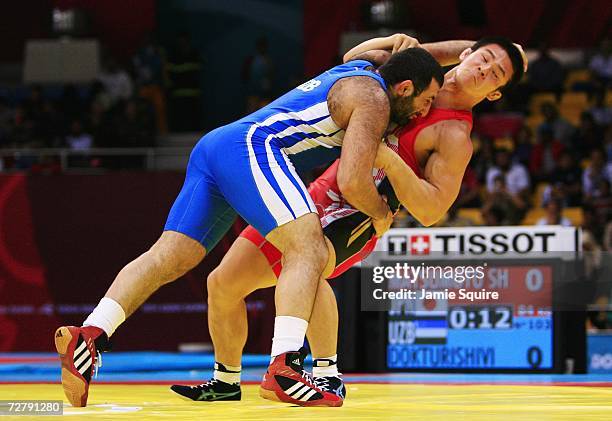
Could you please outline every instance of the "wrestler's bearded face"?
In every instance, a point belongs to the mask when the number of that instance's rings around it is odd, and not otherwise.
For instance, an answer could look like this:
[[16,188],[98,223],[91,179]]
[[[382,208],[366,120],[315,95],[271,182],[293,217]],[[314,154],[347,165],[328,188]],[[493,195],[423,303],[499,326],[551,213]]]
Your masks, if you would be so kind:
[[390,89],[391,120],[400,125],[406,125],[410,120],[418,117],[427,115],[436,96],[440,88],[440,86],[436,80],[432,79],[430,85],[416,96],[413,88],[408,95],[405,90]]
[[396,123],[400,125],[406,125],[411,119],[416,117],[415,108],[414,106],[415,96],[414,94],[407,96],[403,96],[396,94],[392,92],[390,98],[391,116],[391,120]]

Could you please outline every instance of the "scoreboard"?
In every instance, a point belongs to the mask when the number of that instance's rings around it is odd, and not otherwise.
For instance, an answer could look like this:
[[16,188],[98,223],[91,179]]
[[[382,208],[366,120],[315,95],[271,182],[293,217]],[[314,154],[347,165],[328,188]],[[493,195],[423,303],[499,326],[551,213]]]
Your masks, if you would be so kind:
[[389,370],[432,371],[559,371],[559,325],[554,308],[554,290],[563,260],[577,258],[580,230],[575,228],[553,227],[481,227],[477,228],[391,229],[379,244],[378,254],[368,261],[368,265],[392,266],[398,262],[457,267],[473,265],[476,261],[484,265],[484,277],[458,280],[445,276],[420,276],[410,281],[389,278],[386,286],[389,291],[413,292],[410,299],[394,299],[388,310],[385,325],[387,332],[385,347],[386,366]]
[[[388,324],[387,365],[389,369],[453,369],[552,370],[554,353],[553,338],[552,285],[555,261],[526,265],[524,261],[511,262],[506,261],[488,265],[482,282],[477,285],[464,285],[446,281],[444,291],[434,291],[426,285],[440,280],[419,279],[412,286],[417,292],[415,300],[394,302],[394,307],[388,313]],[[475,298],[482,290],[498,292],[497,298]],[[454,283],[458,287],[450,290]],[[452,264],[462,264],[455,260]]]

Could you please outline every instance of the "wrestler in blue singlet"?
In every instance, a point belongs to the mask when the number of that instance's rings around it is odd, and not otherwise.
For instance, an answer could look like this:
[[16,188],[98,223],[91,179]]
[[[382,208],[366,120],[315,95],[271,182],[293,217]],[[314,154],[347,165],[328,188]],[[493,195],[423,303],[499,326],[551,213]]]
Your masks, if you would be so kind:
[[235,122],[211,131],[200,139],[190,156],[185,182],[168,216],[165,229],[180,232],[200,242],[209,252],[233,223],[237,212],[264,236],[275,228],[310,212],[316,213],[316,209],[296,170],[307,170],[331,162],[339,157],[345,131],[334,123],[327,105],[328,92],[338,79],[355,76],[369,76],[378,81],[386,91],[386,85],[381,76],[374,72],[370,61],[355,60],[336,67],[301,85],[259,110]]

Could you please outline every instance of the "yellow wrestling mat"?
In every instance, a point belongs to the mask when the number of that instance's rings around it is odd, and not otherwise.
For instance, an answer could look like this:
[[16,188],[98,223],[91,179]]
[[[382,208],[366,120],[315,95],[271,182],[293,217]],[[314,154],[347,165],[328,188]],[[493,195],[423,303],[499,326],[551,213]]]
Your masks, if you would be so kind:
[[[169,419],[184,420],[317,420],[321,419],[350,420],[364,419],[373,420],[385,419],[446,420],[453,419],[476,420],[612,420],[612,388],[561,386],[460,385],[355,384],[348,384],[348,399],[342,408],[304,408],[264,400],[258,397],[258,385],[243,386],[243,400],[239,402],[194,402],[184,400],[172,392],[167,385],[93,385],[90,391],[89,406],[85,408],[74,408],[64,403],[64,416],[75,419],[108,420],[138,419],[157,420]],[[2,384],[0,388],[0,400],[38,399],[43,400],[64,399],[61,385],[37,384]],[[23,420],[34,417],[19,416],[11,417],[0,416],[1,421],[10,419]],[[44,417],[50,421],[54,417]]]

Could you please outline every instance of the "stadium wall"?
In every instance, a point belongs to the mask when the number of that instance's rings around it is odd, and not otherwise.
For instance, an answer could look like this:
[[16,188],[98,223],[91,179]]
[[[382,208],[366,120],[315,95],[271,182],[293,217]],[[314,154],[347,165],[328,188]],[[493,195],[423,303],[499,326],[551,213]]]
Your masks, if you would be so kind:
[[[52,331],[62,324],[80,324],[104,294],[117,273],[124,265],[146,250],[160,235],[166,215],[183,181],[183,174],[178,172],[148,173],[133,172],[98,175],[60,175],[48,176],[0,175],[0,352],[17,351],[52,351]],[[113,337],[116,350],[176,350],[181,343],[210,343],[206,324],[205,277],[218,263],[242,227],[239,221],[201,265],[176,282],[166,286],[152,296],[142,308],[135,313]],[[250,332],[247,352],[269,352],[273,323],[273,291],[266,290],[254,294],[248,301]]]

